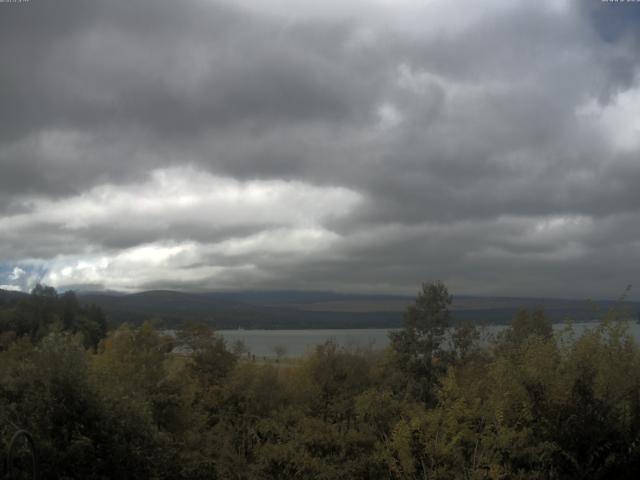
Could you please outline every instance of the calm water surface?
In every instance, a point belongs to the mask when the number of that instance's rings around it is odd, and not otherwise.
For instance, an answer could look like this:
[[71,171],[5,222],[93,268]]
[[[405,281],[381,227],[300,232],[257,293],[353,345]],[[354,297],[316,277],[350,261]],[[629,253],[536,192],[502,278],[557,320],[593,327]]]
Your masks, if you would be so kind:
[[[298,356],[303,355],[328,340],[332,340],[342,347],[350,349],[368,349],[381,350],[389,344],[388,333],[394,329],[328,329],[326,330],[222,330],[218,331],[226,340],[230,347],[238,340],[243,342],[250,352],[258,357],[276,357],[275,351],[280,347],[284,348],[285,356]],[[483,328],[482,337],[484,342],[487,342],[506,326],[489,326]],[[578,336],[587,329],[596,327],[597,322],[576,324],[572,327]],[[640,324],[634,322],[630,324],[630,330],[636,341],[640,342]],[[553,328],[559,331],[564,328],[565,324],[555,324]]]

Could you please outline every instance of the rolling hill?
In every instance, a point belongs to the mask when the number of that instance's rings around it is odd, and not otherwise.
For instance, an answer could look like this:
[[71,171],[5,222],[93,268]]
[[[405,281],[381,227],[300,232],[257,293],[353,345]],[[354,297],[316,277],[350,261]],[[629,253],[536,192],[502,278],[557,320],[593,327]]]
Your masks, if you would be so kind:
[[[81,303],[99,305],[107,314],[112,324],[129,323],[138,324],[146,320],[152,320],[163,326],[174,327],[186,321],[205,322],[219,329],[254,328],[280,329],[327,328],[388,328],[401,326],[405,309],[414,300],[411,296],[348,294],[331,292],[295,291],[248,291],[193,293],[164,290],[154,290],[131,294],[109,292],[77,292]],[[634,302],[597,301],[533,298],[455,296],[451,309],[454,321],[468,321],[480,324],[508,324],[520,308],[542,308],[552,321],[561,322],[568,318],[580,322],[596,319],[612,307],[621,306],[633,317],[637,318],[640,307],[640,303]],[[0,302],[17,301],[27,295],[19,292],[0,290]]]

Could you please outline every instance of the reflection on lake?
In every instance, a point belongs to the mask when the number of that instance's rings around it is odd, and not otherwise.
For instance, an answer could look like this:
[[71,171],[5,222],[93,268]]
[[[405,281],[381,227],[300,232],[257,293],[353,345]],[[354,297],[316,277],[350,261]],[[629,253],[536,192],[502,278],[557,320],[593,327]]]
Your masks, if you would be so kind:
[[[332,339],[340,346],[350,349],[369,349],[380,350],[385,348],[389,343],[388,333],[394,329],[328,329],[326,330],[222,330],[218,331],[226,340],[230,347],[239,340],[243,342],[250,352],[259,357],[276,357],[275,349],[284,348],[284,356],[298,356],[303,355],[316,346]],[[483,341],[487,342],[507,326],[488,326],[481,329]],[[579,335],[587,329],[596,327],[598,322],[574,324],[573,328],[576,335]],[[635,322],[630,324],[630,331],[636,340],[640,342],[640,324]],[[554,330],[559,331],[565,328],[565,324],[554,324]]]

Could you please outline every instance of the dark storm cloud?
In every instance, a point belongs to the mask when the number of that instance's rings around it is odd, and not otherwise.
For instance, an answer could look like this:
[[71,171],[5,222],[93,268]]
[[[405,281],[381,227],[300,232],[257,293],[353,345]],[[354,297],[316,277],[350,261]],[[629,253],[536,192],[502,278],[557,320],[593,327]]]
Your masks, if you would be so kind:
[[[143,173],[150,168],[181,160],[167,158],[162,151],[170,140],[189,143],[197,136],[226,135],[231,128],[240,124],[244,136],[275,126],[305,122],[328,122],[336,124],[368,115],[367,91],[370,78],[357,76],[333,56],[349,31],[348,24],[287,27],[279,22],[206,1],[182,2],[157,1],[133,3],[118,0],[107,5],[95,2],[34,2],[25,8],[4,8],[0,23],[0,52],[4,65],[0,95],[3,148],[0,157],[5,170],[1,182],[2,190],[17,193],[23,189],[59,193],[78,190],[98,179],[125,177],[133,169]],[[42,151],[43,134],[68,134],[66,159],[56,159],[66,171],[62,173],[51,167],[50,153]]]
[[88,2],[34,3],[33,7],[8,10],[2,21],[3,58],[11,67],[3,82],[2,97],[7,124],[4,134],[21,136],[44,126],[73,127],[112,126],[122,123],[138,124],[161,135],[188,135],[210,128],[222,128],[241,122],[275,121],[292,123],[310,119],[334,121],[360,114],[357,109],[367,107],[359,88],[368,80],[356,78],[333,57],[349,31],[348,25],[293,27],[204,1],[182,2],[155,1],[127,2],[118,0],[107,5]]
[[[639,5],[555,0],[524,2],[493,0],[487,3],[357,1],[352,4],[248,1],[32,1],[25,4],[0,4],[0,271],[12,272],[18,264],[57,285],[87,284],[126,289],[157,287],[212,289],[222,287],[283,287],[410,291],[422,280],[442,277],[458,290],[482,293],[571,295],[608,294],[635,280],[640,253],[636,214],[640,207],[638,154],[640,150]],[[33,276],[26,272],[19,286],[25,288]]]

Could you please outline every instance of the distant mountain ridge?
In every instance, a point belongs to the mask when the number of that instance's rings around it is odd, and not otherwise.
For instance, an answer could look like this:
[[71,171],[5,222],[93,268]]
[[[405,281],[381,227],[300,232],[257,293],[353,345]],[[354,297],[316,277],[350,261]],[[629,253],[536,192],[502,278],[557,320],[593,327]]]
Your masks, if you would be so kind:
[[[292,290],[189,293],[170,290],[152,290],[131,294],[112,292],[77,292],[81,303],[99,305],[107,314],[113,324],[128,322],[137,324],[147,320],[153,320],[164,326],[177,326],[186,321],[205,322],[219,329],[252,328],[281,329],[316,328],[389,328],[402,326],[403,313],[416,297],[400,295],[352,294],[324,291],[300,291]],[[454,321],[468,321],[480,324],[508,324],[520,308],[542,308],[552,321],[561,322],[568,318],[578,322],[594,320],[614,306],[621,306],[637,319],[640,303],[636,302],[598,301],[592,302],[568,299],[461,296],[455,296],[451,310]],[[24,297],[26,293],[0,290],[0,301],[14,301]]]
[[0,301],[4,301],[17,300],[26,297],[28,294],[19,291],[9,290],[0,289]]
[[[352,294],[323,291],[300,291],[292,290],[189,293],[161,290],[157,290],[125,295],[79,294],[81,300],[101,305],[115,322],[126,321],[137,322],[152,318],[174,325],[187,320],[204,321],[218,328],[266,328],[271,329],[298,328],[389,328],[401,326],[405,309],[416,297],[401,295]],[[480,324],[508,324],[521,308],[542,308],[553,322],[560,322],[570,318],[577,322],[593,320],[609,309],[621,304],[610,300],[592,302],[567,299],[461,296],[455,296],[451,309],[454,321],[468,321]],[[640,309],[640,303],[623,302],[622,306],[634,317]]]

